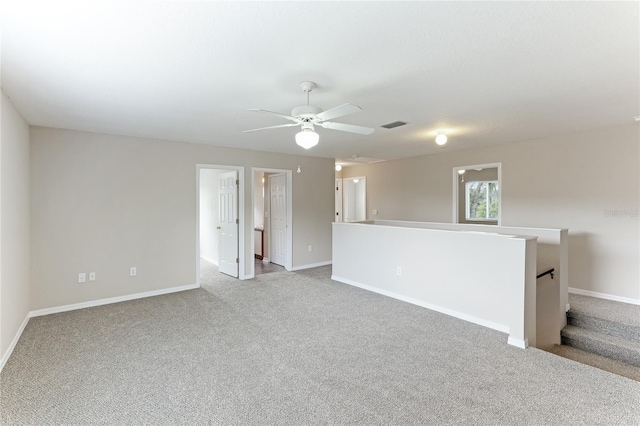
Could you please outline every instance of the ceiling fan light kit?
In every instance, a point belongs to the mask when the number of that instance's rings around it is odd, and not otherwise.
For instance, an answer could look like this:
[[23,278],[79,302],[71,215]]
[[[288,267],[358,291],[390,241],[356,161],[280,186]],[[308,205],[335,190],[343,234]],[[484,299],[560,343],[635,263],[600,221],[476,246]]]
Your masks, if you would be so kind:
[[293,108],[291,115],[288,115],[261,109],[250,109],[249,111],[261,112],[277,116],[293,122],[281,125],[272,126],[249,130],[243,132],[251,132],[259,130],[287,127],[301,126],[301,131],[296,134],[295,139],[297,144],[305,149],[309,149],[318,144],[319,140],[319,134],[314,131],[314,124],[323,128],[367,135],[373,133],[374,129],[366,127],[340,123],[330,122],[328,120],[361,111],[360,107],[347,103],[324,111],[320,108],[309,104],[309,94],[316,86],[315,82],[305,81],[300,84],[301,89],[307,94],[307,105],[300,106]]
[[313,126],[308,123],[304,123],[311,127],[307,127],[303,124],[302,130],[298,133],[297,133],[295,137],[296,143],[300,146],[305,149],[309,149],[317,145],[319,141],[319,135],[314,131]]

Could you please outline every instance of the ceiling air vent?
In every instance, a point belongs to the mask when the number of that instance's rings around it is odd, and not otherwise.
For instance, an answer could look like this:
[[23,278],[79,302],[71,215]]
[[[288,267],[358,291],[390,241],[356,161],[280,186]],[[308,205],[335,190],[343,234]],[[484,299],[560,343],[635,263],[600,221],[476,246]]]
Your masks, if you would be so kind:
[[402,126],[407,124],[406,122],[400,121],[396,121],[383,125],[379,126],[387,129],[391,129],[393,128]]

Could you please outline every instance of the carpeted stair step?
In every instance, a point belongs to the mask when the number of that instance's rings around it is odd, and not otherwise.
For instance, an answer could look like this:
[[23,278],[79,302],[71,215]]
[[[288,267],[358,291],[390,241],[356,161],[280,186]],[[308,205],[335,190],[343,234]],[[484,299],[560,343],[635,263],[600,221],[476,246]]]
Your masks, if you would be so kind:
[[547,351],[559,356],[613,373],[625,377],[635,380],[640,382],[640,368],[635,366],[605,357],[566,345],[554,345]]
[[567,313],[567,324],[619,338],[633,341],[640,342],[640,326],[639,326],[628,321],[624,322],[620,322],[620,320],[615,321],[599,317],[590,313],[579,311],[572,308]]
[[585,296],[572,294],[569,299],[571,308],[567,313],[567,324],[594,331],[608,335],[637,342],[640,342],[640,306]]
[[626,363],[636,367],[640,367],[640,342],[612,336],[591,330],[571,325],[567,325],[561,332],[561,340],[563,344],[602,356]]

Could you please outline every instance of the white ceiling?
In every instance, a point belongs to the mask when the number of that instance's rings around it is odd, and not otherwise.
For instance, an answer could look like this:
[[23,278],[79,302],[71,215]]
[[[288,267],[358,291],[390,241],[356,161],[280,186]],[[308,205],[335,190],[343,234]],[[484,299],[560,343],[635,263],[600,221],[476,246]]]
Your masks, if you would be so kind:
[[[390,159],[573,133],[600,127],[631,124],[640,111],[640,45],[639,2],[124,2],[5,0],[2,16],[2,87],[28,122],[34,125],[175,140],[275,152],[338,158],[356,156]],[[287,123],[279,118],[247,111],[251,107],[287,113],[307,101],[298,84],[305,80],[315,81],[319,86],[311,95],[311,103],[325,109],[348,102],[361,106],[363,111],[333,121],[377,128],[369,137],[319,128],[320,144],[307,152],[294,144],[295,127],[244,134],[242,130]],[[437,129],[448,129],[450,141],[444,149],[432,142]],[[378,126],[398,119],[410,124],[389,131]]]

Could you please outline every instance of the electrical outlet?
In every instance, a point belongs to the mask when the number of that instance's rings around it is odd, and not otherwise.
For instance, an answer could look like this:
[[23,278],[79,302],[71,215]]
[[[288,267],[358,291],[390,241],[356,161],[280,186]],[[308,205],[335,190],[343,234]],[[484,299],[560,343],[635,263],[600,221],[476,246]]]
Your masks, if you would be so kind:
[[373,210],[373,215],[378,215],[378,210],[376,209]]
[[130,276],[136,276],[137,274],[137,268],[135,267],[131,267],[130,270]]
[[95,281],[96,279],[96,273],[94,272],[90,272],[89,275],[89,279],[90,283],[91,281]]
[[79,273],[78,276],[78,283],[85,283],[86,281],[86,273]]
[[312,250],[312,245],[308,245],[308,251],[311,252]]
[[402,268],[399,266],[398,265],[396,272],[398,276],[401,276],[402,274]]

